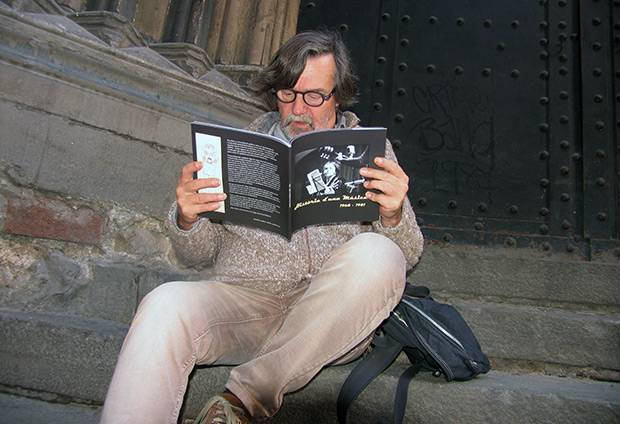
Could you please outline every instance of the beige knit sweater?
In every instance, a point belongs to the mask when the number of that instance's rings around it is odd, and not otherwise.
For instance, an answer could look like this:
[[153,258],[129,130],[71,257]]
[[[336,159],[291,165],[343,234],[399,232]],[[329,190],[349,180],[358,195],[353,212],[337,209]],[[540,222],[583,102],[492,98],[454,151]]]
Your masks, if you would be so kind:
[[[177,206],[175,202],[171,207],[166,224],[174,247],[180,261],[188,266],[199,267],[211,266],[216,280],[233,284],[237,284],[276,294],[286,293],[303,285],[320,270],[321,266],[333,250],[360,233],[372,231],[388,237],[400,247],[406,259],[408,269],[417,263],[423,248],[423,238],[409,201],[406,197],[401,221],[395,228],[384,228],[378,220],[370,224],[350,223],[310,226],[295,232],[290,240],[270,232],[225,222],[221,224],[202,218],[188,231],[180,230],[176,223]],[[279,119],[276,111],[259,117],[250,125],[249,130],[265,132]],[[358,125],[359,119],[352,113],[346,112],[341,115],[342,126],[353,127]],[[386,158],[397,160],[390,144],[386,140]]]

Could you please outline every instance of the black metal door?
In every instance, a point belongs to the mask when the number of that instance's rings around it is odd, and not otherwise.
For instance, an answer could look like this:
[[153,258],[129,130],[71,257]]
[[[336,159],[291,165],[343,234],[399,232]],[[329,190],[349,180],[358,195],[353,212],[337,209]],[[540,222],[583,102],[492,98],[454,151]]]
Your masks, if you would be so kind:
[[360,102],[355,109],[365,125],[386,126],[402,166],[411,178],[409,194],[427,239],[446,243],[459,243],[503,247],[525,247],[539,256],[563,253],[577,259],[619,260],[619,223],[618,186],[620,178],[617,106],[620,102],[619,92],[620,2],[607,0],[533,2],[482,0],[468,1],[347,0],[341,1],[301,1],[298,30],[320,27],[339,28],[350,47],[360,75]]

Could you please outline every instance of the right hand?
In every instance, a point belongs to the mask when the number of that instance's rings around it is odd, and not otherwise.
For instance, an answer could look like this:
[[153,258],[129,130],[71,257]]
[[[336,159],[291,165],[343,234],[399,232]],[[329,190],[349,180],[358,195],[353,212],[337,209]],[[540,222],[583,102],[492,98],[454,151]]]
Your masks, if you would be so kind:
[[199,219],[198,214],[217,210],[220,206],[220,202],[226,198],[226,194],[222,193],[198,193],[199,189],[219,187],[221,183],[219,179],[215,178],[210,178],[194,179],[193,174],[203,168],[202,162],[191,162],[183,167],[176,190],[178,210],[177,217],[177,225],[183,230],[189,231]]

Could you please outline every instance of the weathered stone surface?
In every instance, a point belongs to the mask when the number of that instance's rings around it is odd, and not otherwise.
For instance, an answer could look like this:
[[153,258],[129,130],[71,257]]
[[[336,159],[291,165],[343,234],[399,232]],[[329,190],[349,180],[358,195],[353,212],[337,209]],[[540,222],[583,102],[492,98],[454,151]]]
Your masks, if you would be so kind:
[[14,308],[42,312],[59,311],[76,314],[78,310],[74,301],[81,289],[88,284],[89,279],[87,267],[67,257],[60,252],[53,252],[40,259],[36,260],[28,266],[27,270],[16,277],[16,281],[9,285],[4,286],[0,297],[3,306],[9,305]]
[[[31,180],[41,188],[72,196],[119,204],[129,209],[133,209],[152,216],[162,218],[172,202],[179,171],[191,158],[172,151],[160,151],[152,145],[113,134],[87,126],[79,125],[67,125],[66,121],[53,116],[40,116],[37,118],[47,122],[44,145],[35,157],[39,159],[36,163],[26,154],[19,156],[11,155],[12,166],[21,168],[27,173],[26,180]],[[15,144],[12,140],[8,140],[10,144]],[[24,162],[17,162],[21,158]]]
[[[492,371],[469,382],[446,382],[425,372],[420,373],[410,385],[405,422],[443,423],[447,422],[464,423],[484,422],[489,423],[600,423],[617,422],[620,417],[620,384],[538,375],[517,375]],[[40,390],[99,401],[103,400],[122,340],[128,327],[99,320],[79,320],[57,316],[24,314],[0,309],[0,360],[4,364],[0,369],[0,377],[3,381],[29,389],[34,385]],[[338,391],[354,364],[326,368],[302,390],[285,396],[283,407],[270,423],[336,423],[335,408]],[[382,421],[391,416],[391,408],[399,374],[409,366],[404,362],[398,361],[372,383],[353,405],[351,422],[366,424]],[[231,367],[207,367],[196,370],[191,379],[183,411],[185,417],[194,417],[209,397],[222,391]]]
[[[49,30],[49,23],[43,24],[29,16],[11,15],[5,16],[0,9],[0,55],[8,69],[0,71],[0,84],[7,89],[2,97],[64,116],[58,109],[50,106],[56,104],[67,109],[69,118],[76,116],[102,128],[118,129],[119,134],[128,134],[140,139],[156,141],[165,146],[175,142],[181,132],[176,129],[195,119],[234,126],[244,126],[263,110],[261,104],[246,93],[219,88],[217,79],[200,82],[186,74],[159,67],[134,56],[74,34],[66,25],[52,25],[53,31]],[[146,125],[138,125],[147,117],[152,120]],[[189,151],[188,142],[184,139],[183,150]],[[116,105],[101,109],[101,105],[108,103]],[[141,120],[130,114],[146,115]],[[7,58],[13,65],[6,65]]]
[[82,289],[75,300],[82,316],[96,318],[125,323],[131,323],[137,304],[137,277],[140,270],[130,265],[124,265],[100,263],[91,265],[90,269],[92,277],[88,283]]
[[86,12],[82,12],[67,15],[67,17],[80,25],[98,38],[110,45],[117,48],[130,47],[145,47],[147,43],[126,18],[118,14],[105,11],[90,11]]
[[[22,107],[0,102],[0,126],[4,129],[0,134],[0,160],[9,175],[16,183],[26,186],[33,184],[35,180],[37,171],[42,159],[45,149],[47,129],[47,123],[40,119],[40,115]],[[5,87],[1,80],[5,70],[0,62],[0,86]]]
[[443,293],[455,296],[483,299],[501,299],[505,302],[566,307],[580,309],[586,309],[596,307],[620,311],[620,265],[579,261],[541,259],[522,257],[509,257],[494,253],[436,248],[427,244],[420,262],[409,278],[412,283],[428,285],[435,294]]
[[0,393],[0,409],[3,413],[0,417],[0,424],[29,423],[39,423],[46,422],[51,423],[74,424],[99,424],[100,408],[96,405],[86,405],[74,403],[68,404],[60,396],[58,399],[52,398],[50,402],[34,398],[23,397],[17,394],[12,394]]
[[576,312],[560,309],[487,303],[457,301],[453,300],[452,304],[460,311],[473,330],[488,355],[494,358],[560,364],[576,367],[613,370],[620,376],[620,313],[606,313]]
[[152,43],[149,47],[167,59],[174,63],[189,74],[197,78],[205,74],[210,70],[214,69],[214,65],[204,50],[192,44],[186,43]]
[[86,317],[90,317],[126,323],[130,323],[142,298],[157,286],[170,281],[185,281],[198,279],[196,275],[185,274],[158,269],[151,269],[147,267],[137,267],[130,264],[114,264],[101,262],[90,266],[92,277],[87,286],[83,287],[77,299],[82,315]]
[[37,315],[0,309],[0,381],[6,385],[33,388],[44,391],[83,399],[102,400],[105,396],[121,344],[127,329],[126,325],[108,321],[94,320],[57,315]]
[[62,8],[58,5],[62,2],[56,2],[52,0],[43,0],[39,1],[23,0],[3,0],[2,3],[6,3],[8,6],[2,5],[2,7],[12,7],[13,9],[25,12],[43,13],[58,14],[63,14],[64,12]]
[[5,233],[17,235],[46,238],[97,245],[100,241],[103,224],[100,216],[91,209],[85,208],[75,210],[60,202],[47,200],[31,199],[9,199],[4,229]]
[[138,303],[151,291],[162,284],[169,282],[180,281],[196,281],[204,279],[207,279],[210,274],[205,272],[199,273],[191,273],[173,272],[156,269],[145,269],[138,277],[137,282],[138,280]]

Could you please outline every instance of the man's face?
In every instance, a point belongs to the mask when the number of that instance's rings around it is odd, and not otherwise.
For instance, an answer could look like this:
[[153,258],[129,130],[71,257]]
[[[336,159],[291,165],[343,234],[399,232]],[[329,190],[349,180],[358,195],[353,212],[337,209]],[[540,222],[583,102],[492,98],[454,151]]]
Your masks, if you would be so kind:
[[335,175],[336,171],[335,165],[332,163],[329,162],[324,165],[323,173],[325,177],[333,177],[331,176]]
[[[333,128],[336,120],[336,110],[337,104],[334,95],[320,106],[316,107],[308,106],[300,93],[292,103],[283,103],[278,100],[278,108],[280,113],[282,130],[289,137],[293,137],[303,133],[315,130]],[[317,91],[327,96],[334,88],[334,79],[336,64],[332,54],[326,54],[322,56],[308,58],[304,69],[294,87],[288,87],[300,92]]]

